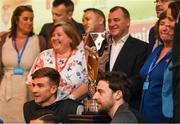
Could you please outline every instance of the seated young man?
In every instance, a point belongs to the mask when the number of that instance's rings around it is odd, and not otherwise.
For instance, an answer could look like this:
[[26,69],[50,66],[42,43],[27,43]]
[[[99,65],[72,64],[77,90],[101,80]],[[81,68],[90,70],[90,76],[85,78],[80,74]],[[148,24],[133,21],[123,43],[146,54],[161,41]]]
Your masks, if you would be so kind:
[[95,94],[94,93],[93,99],[97,101],[98,112],[99,111],[106,111],[109,116],[110,116],[112,120],[111,123],[134,123],[143,122],[143,120],[138,120],[141,119],[140,115],[133,110],[129,107],[127,102],[128,102],[130,95],[130,91],[131,83],[128,79],[125,73],[119,72],[111,71],[113,72],[108,72],[99,76],[99,80],[97,86]]
[[42,68],[36,71],[32,74],[32,84],[33,86],[32,91],[34,98],[34,100],[25,103],[23,108],[24,112],[24,116],[26,123],[29,123],[32,118],[34,113],[42,109],[46,109],[50,110],[54,112],[57,118],[57,122],[66,122],[67,120],[67,115],[70,114],[79,114],[77,110],[82,107],[82,105],[76,101],[70,99],[58,101],[56,98],[57,98],[57,94],[59,83],[60,77],[59,72],[52,68],[46,67],[44,68]]

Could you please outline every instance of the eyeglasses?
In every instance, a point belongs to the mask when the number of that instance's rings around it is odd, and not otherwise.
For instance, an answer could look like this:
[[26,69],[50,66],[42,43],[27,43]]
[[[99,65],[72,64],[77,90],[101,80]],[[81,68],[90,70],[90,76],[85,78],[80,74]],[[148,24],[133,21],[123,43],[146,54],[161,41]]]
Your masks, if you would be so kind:
[[163,4],[164,4],[171,1],[172,0],[155,0],[154,3],[157,4],[159,3],[160,5],[160,3]]

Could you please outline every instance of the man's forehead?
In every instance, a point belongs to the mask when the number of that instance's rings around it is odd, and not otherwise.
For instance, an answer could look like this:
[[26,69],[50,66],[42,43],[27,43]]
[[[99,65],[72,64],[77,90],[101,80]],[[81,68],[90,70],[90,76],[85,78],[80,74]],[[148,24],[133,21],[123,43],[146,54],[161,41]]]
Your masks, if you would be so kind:
[[52,11],[58,10],[56,11],[60,10],[62,11],[63,10],[67,10],[66,6],[63,4],[59,5],[55,7],[52,7]]
[[50,80],[46,77],[42,77],[40,78],[36,78],[32,80],[33,83],[40,84],[48,83],[49,81]]
[[65,4],[60,4],[56,6],[51,7],[54,8],[58,8],[59,7],[66,8]]
[[109,87],[109,85],[108,81],[102,80],[101,80],[98,82],[97,89],[103,89]]

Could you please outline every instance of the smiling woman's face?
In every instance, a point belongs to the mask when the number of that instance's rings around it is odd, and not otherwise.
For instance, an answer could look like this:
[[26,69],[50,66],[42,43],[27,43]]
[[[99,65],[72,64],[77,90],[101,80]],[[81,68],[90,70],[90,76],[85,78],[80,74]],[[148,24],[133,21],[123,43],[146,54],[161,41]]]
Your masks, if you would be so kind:
[[63,27],[59,26],[57,27],[56,28],[52,34],[51,41],[53,49],[57,52],[65,52],[69,50],[71,50],[71,48],[70,44],[72,41],[70,37],[68,37],[68,35],[64,32]]
[[17,23],[16,21],[17,26],[17,30],[23,33],[23,34],[27,34],[27,35],[32,31],[33,27],[33,20],[34,16],[33,13],[28,11],[26,11],[22,12],[22,13],[19,17]]
[[166,41],[173,41],[174,35],[174,26],[172,25],[172,21],[171,21],[167,18],[163,19],[162,19],[159,24],[159,35],[161,39],[163,42]]

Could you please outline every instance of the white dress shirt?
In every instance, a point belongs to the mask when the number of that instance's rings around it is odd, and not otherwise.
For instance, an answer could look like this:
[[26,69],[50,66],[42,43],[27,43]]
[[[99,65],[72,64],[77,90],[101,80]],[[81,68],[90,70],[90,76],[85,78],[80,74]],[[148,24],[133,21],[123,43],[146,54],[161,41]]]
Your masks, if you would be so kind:
[[113,41],[110,53],[110,71],[112,71],[113,67],[120,52],[124,44],[128,38],[129,36],[129,34],[126,35],[120,39],[120,40],[115,42],[113,39]]

